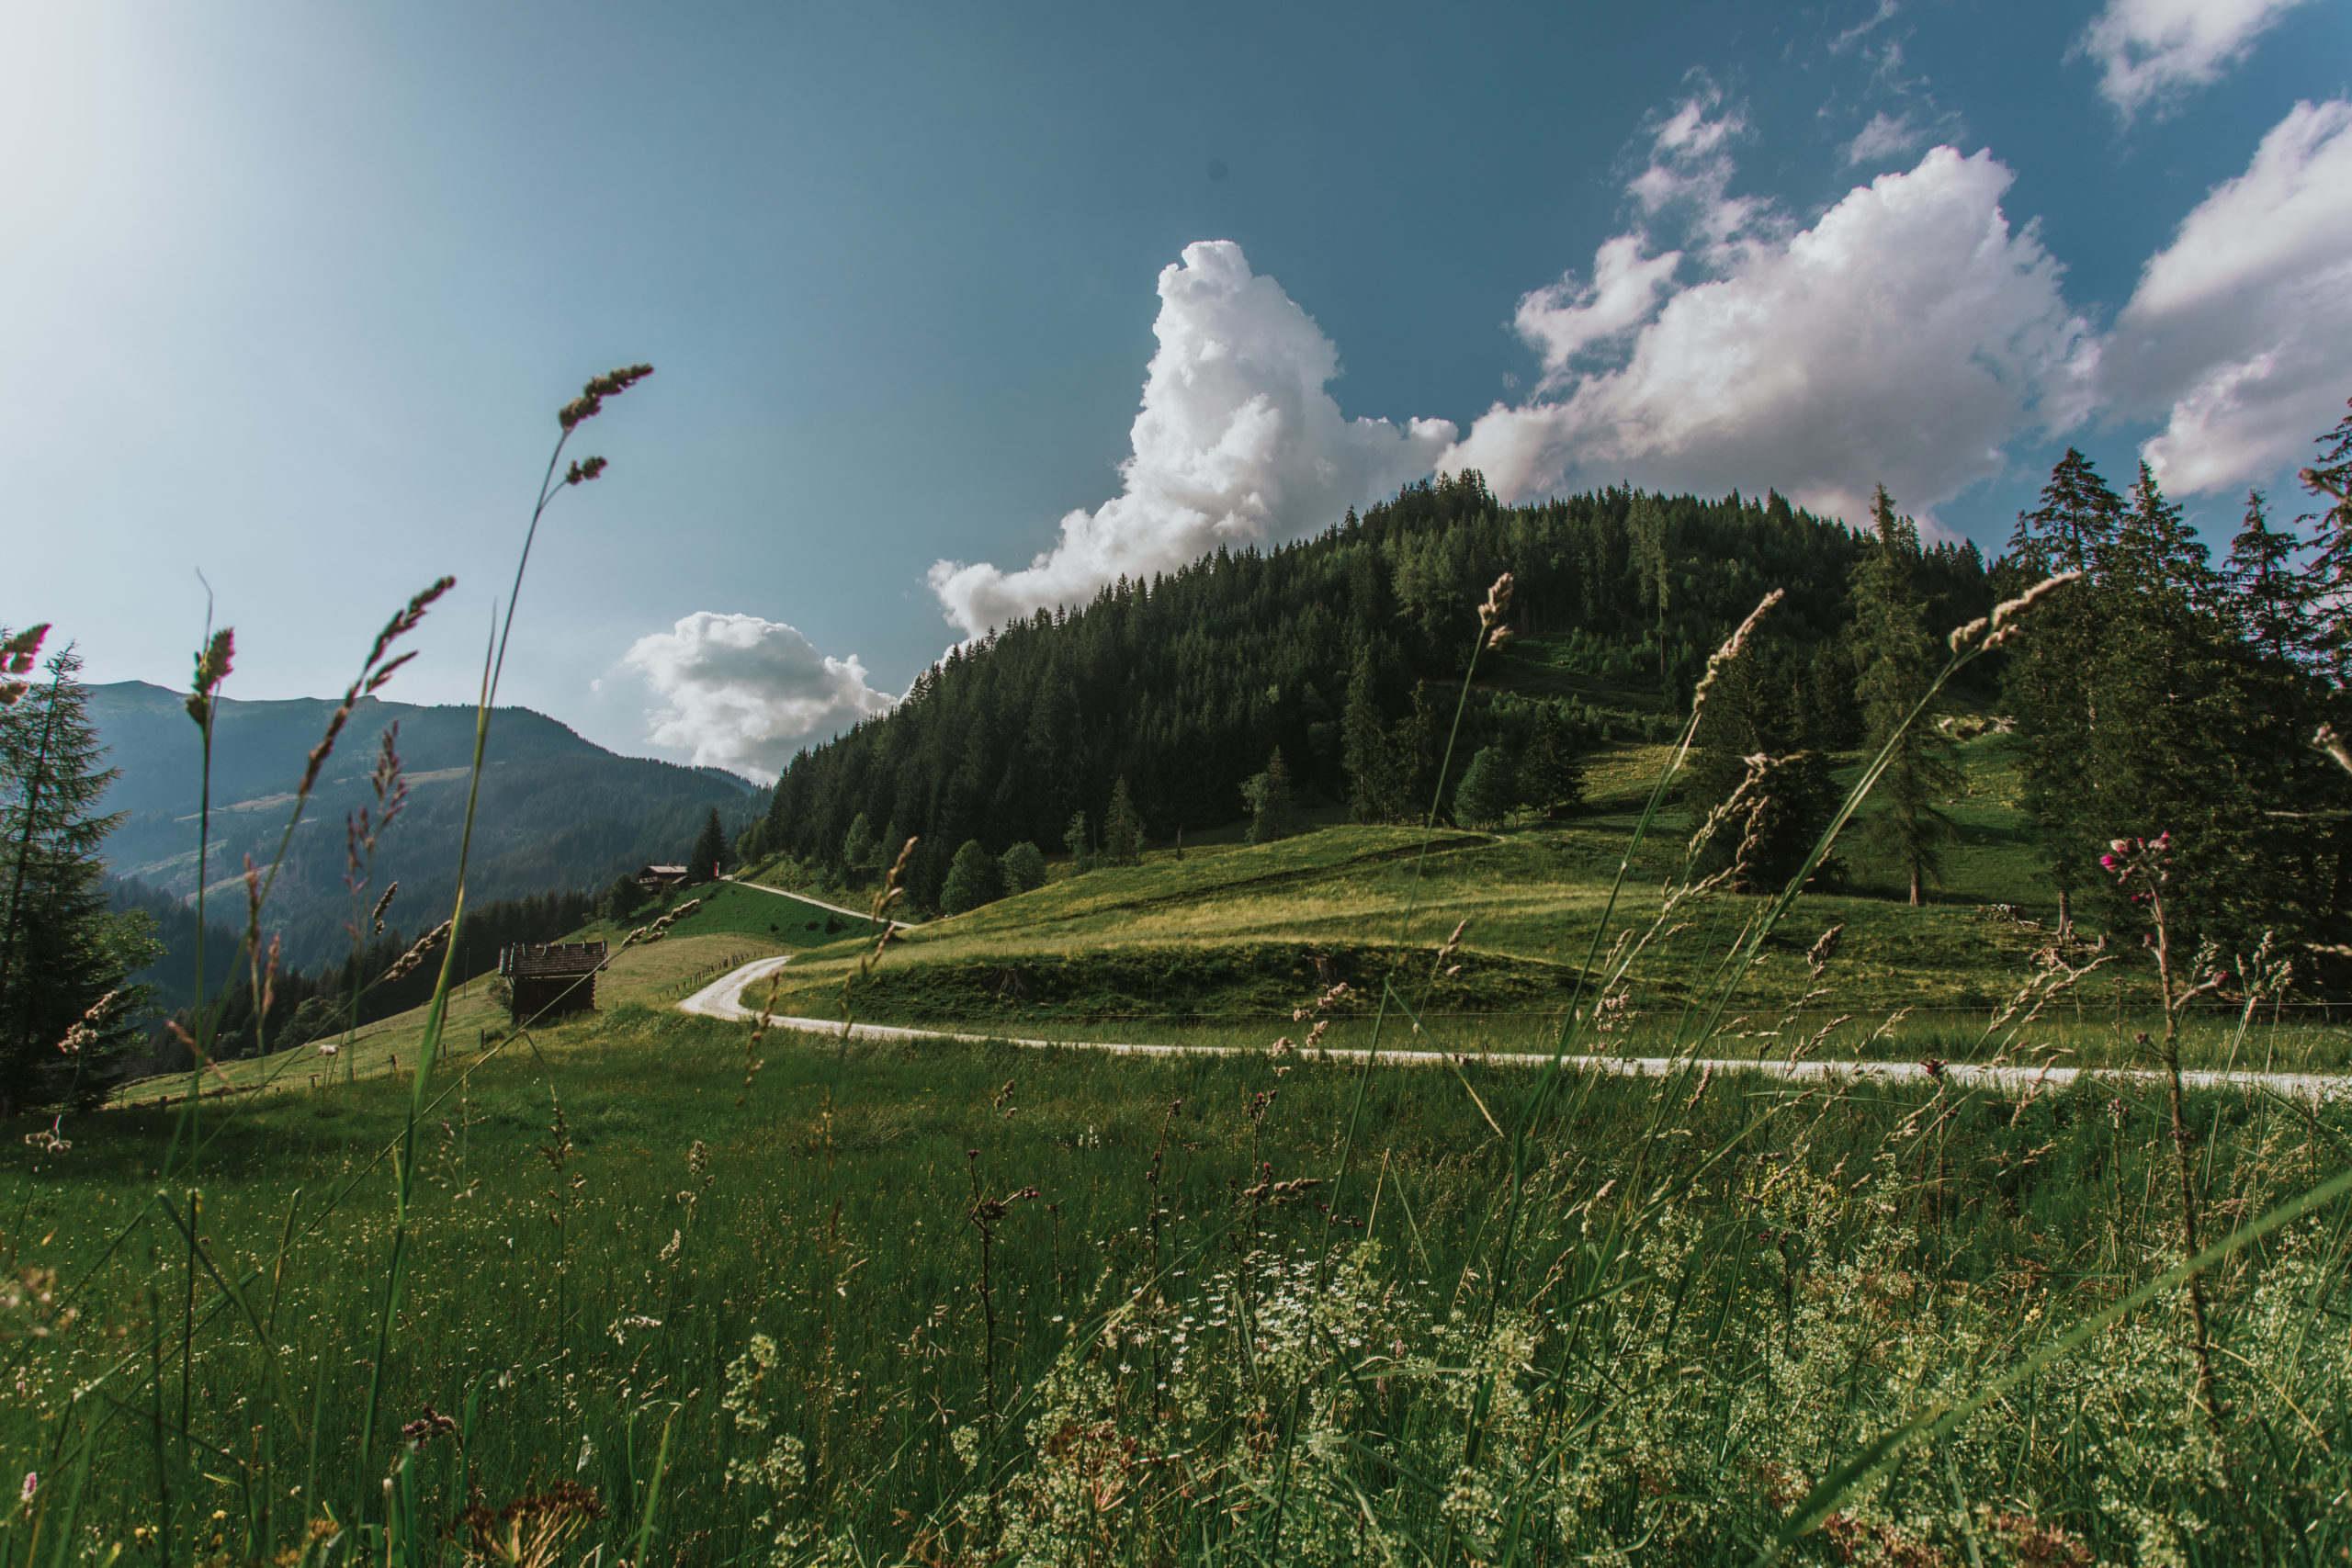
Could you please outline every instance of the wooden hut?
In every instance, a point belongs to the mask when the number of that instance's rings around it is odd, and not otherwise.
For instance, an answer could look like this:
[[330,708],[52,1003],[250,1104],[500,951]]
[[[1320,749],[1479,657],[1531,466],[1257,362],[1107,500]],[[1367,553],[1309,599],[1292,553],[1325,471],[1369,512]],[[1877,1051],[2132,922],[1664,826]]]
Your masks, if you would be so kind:
[[603,941],[571,943],[517,944],[501,949],[498,972],[510,985],[512,1016],[518,1021],[547,1015],[594,1009],[594,976],[606,963],[608,944]]
[[648,864],[640,868],[635,879],[640,888],[650,893],[658,893],[669,888],[684,886],[690,879],[689,868],[683,865],[662,865]]

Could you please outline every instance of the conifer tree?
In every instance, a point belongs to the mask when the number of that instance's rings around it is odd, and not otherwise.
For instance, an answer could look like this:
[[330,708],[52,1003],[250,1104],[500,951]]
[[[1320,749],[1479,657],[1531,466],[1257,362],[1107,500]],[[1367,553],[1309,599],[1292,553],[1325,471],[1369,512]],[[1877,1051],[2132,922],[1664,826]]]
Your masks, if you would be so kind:
[[[2265,814],[2287,787],[2280,771],[2298,749],[2284,728],[2294,721],[2292,697],[2268,689],[2253,646],[2235,637],[2221,607],[2206,552],[2143,462],[2115,535],[2103,552],[2104,573],[2093,600],[2101,615],[2094,671],[2098,707],[2089,727],[2090,746],[2076,764],[2075,795],[2099,814],[2090,825],[2102,838],[2170,831],[2177,844],[2170,873],[2170,904],[2185,927],[2224,940],[2242,936],[2225,906],[2259,907],[2277,898],[2264,847],[2278,831]],[[2102,878],[2103,905],[2113,918],[2128,913]]]
[[869,866],[876,851],[876,843],[866,814],[861,810],[854,818],[842,840],[841,855],[844,877],[852,886]]
[[1581,799],[1584,786],[1583,767],[1571,729],[1554,704],[1547,702],[1538,705],[1525,750],[1519,767],[1519,781],[1525,804],[1543,814],[1556,815]]
[[1073,815],[1069,820],[1063,840],[1072,859],[1075,870],[1081,873],[1091,870],[1095,863],[1091,828],[1087,814],[1082,809]]
[[[1702,849],[1698,866],[1706,874],[1737,865],[1733,886],[1738,891],[1777,891],[1794,872],[1833,815],[1840,799],[1822,757],[1797,745],[1792,719],[1771,676],[1769,645],[1759,640],[1721,668],[1702,708],[1689,766],[1689,796],[1696,812],[1706,813],[1732,800],[1756,772],[1761,780],[1749,788],[1750,797],[1763,797],[1764,807],[1730,821]],[[1823,868],[1834,879],[1839,869],[1833,863]]]
[[1251,779],[1244,789],[1253,816],[1248,841],[1254,845],[1263,845],[1290,835],[1293,829],[1295,800],[1289,769],[1279,746],[1270,755],[1266,771]]
[[727,856],[727,846],[723,828],[715,806],[710,810],[689,854],[688,863],[688,880],[692,883],[708,882],[717,876]]
[[[2031,633],[2011,649],[2003,674],[2003,701],[2013,717],[2021,758],[2022,805],[2036,825],[2037,848],[2058,893],[2060,928],[2070,926],[2074,892],[2096,884],[2096,856],[2116,832],[2082,787],[2098,697],[2097,673],[2102,641],[2099,596],[2095,578],[2067,588],[2038,608]],[[2064,570],[2097,572],[2119,525],[2124,505],[2079,451],[2070,447],[2053,469],[2035,511],[2020,514],[2011,540],[2011,557],[2027,584]]]
[[1950,759],[1950,743],[1923,716],[1905,727],[1934,679],[1937,648],[1926,625],[1926,604],[1915,580],[1920,550],[1917,525],[1909,516],[1899,516],[1883,484],[1876,489],[1871,509],[1874,547],[1855,573],[1852,592],[1856,615],[1854,648],[1862,669],[1855,689],[1865,716],[1865,749],[1874,755],[1893,739],[1894,750],[1876,788],[1880,808],[1871,822],[1871,838],[1907,878],[1909,904],[1923,905],[1925,886],[1939,870],[1939,843],[1951,834],[1951,819],[1936,806],[1936,798],[1959,787],[1959,776]]
[[2340,688],[2352,674],[2352,403],[2347,404],[2347,413],[2331,431],[2316,439],[2322,449],[2318,460],[2301,475],[2305,489],[2325,507],[2322,513],[2301,519],[2315,525],[2307,541],[2313,552],[2305,572],[2305,593],[2317,617],[2312,637],[2324,668]]
[[2225,601],[2239,634],[2272,660],[2283,663],[2297,660],[2307,652],[2310,589],[2303,575],[2295,570],[2294,556],[2303,541],[2291,530],[2276,530],[2269,526],[2265,498],[2260,491],[2248,491],[2243,529],[2233,537],[2229,560],[2224,570]]
[[1342,767],[1350,782],[1350,818],[1359,824],[1384,821],[1395,815],[1390,798],[1390,774],[1387,743],[1376,692],[1377,675],[1373,647],[1368,640],[1360,653],[1347,689],[1341,721]]
[[125,1064],[150,988],[128,984],[128,975],[161,954],[145,935],[147,917],[110,909],[99,845],[122,815],[103,815],[96,807],[117,771],[103,766],[104,749],[86,712],[86,692],[77,678],[82,660],[70,646],[47,660],[48,680],[29,684],[17,702],[0,709],[0,1113],[65,1103],[92,1104],[114,1086]]
[[1113,795],[1106,814],[1103,848],[1106,863],[1115,865],[1140,864],[1143,830],[1125,778],[1121,776],[1115,782]]

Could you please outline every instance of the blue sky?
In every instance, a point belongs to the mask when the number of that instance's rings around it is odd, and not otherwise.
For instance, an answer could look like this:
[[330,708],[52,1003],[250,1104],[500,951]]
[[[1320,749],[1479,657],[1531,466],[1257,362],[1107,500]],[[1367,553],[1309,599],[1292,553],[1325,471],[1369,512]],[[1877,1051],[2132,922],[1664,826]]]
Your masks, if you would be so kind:
[[141,6],[24,0],[0,13],[0,477],[11,566],[0,621],[53,620],[101,679],[181,680],[205,615],[200,568],[242,643],[234,695],[325,694],[395,601],[445,570],[460,580],[393,695],[465,700],[561,402],[592,372],[643,358],[659,372],[582,432],[612,470],[560,503],[524,596],[505,694],[615,747],[759,771],[887,698],[967,630],[1225,541],[1298,537],[1405,479],[1470,461],[1516,497],[1610,482],[1784,492],[1836,508],[1880,479],[1945,529],[1996,547],[2058,449],[2079,443],[2120,483],[2143,447],[2212,527],[2232,524],[2249,482],[2292,504],[2291,467],[2352,393],[2352,9],[2344,0],[2117,0],[2102,5],[1474,6]]

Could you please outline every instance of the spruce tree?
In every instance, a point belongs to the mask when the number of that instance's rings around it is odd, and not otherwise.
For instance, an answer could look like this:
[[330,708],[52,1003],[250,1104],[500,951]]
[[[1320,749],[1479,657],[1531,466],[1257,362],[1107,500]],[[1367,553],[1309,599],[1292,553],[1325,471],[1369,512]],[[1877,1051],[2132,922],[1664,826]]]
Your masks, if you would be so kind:
[[2222,573],[2225,601],[2239,635],[2272,660],[2283,663],[2297,661],[2307,652],[2310,591],[2305,577],[2295,569],[2294,556],[2303,542],[2292,530],[2274,530],[2269,525],[2263,492],[2248,491],[2243,528],[2233,539],[2229,561]]
[[0,1114],[55,1105],[96,1103],[112,1088],[125,1067],[150,988],[128,984],[129,973],[160,956],[142,914],[110,910],[99,846],[122,816],[100,814],[97,806],[117,771],[103,766],[104,749],[86,713],[86,692],[76,677],[83,662],[70,646],[47,660],[48,680],[30,684],[17,703],[0,709]]
[[[2003,674],[2003,701],[2013,719],[2021,761],[2021,805],[2034,822],[2037,850],[2058,893],[2061,929],[2071,924],[2073,895],[2097,882],[2097,856],[2118,831],[2084,789],[2084,767],[2092,747],[2094,717],[2098,706],[2098,667],[2105,637],[2105,599],[2094,574],[2039,605],[2030,632],[2009,650]],[[2026,585],[2066,570],[2097,574],[2119,525],[2124,505],[2079,451],[2070,448],[2053,469],[2035,511],[2020,514],[2011,542],[2011,558]]]
[[1143,835],[1142,824],[1134,806],[1125,777],[1121,776],[1115,782],[1113,795],[1106,815],[1103,849],[1106,861],[1113,865],[1133,865],[1140,863]]
[[1265,772],[1253,777],[1244,788],[1252,815],[1248,842],[1261,846],[1290,835],[1293,830],[1295,798],[1288,767],[1279,746],[1271,752]]
[[[2288,791],[2283,773],[2296,751],[2293,701],[2264,676],[2255,647],[2236,637],[2221,606],[2204,547],[2143,463],[2119,527],[2102,555],[2105,569],[2095,601],[2103,610],[2094,672],[2098,706],[2089,728],[2089,747],[2076,763],[2075,795],[2098,814],[2090,824],[2101,838],[2174,836],[2167,902],[2185,932],[2231,942],[2259,935],[2255,910],[2279,897],[2267,867],[2286,863],[2278,821],[2265,815]],[[2131,912],[2103,878],[2100,905],[2119,921]]]
[[1395,815],[1391,799],[1389,759],[1382,713],[1377,697],[1377,671],[1373,647],[1368,640],[1360,654],[1349,682],[1341,716],[1341,761],[1350,784],[1350,813],[1352,822],[1370,823],[1386,820]]
[[1083,873],[1091,870],[1096,864],[1088,814],[1080,809],[1070,818],[1063,840],[1071,857],[1075,872]]
[[2347,684],[2352,674],[2352,412],[2348,412],[2336,426],[2317,439],[2322,450],[2318,460],[2301,474],[2304,487],[2325,509],[2301,520],[2314,525],[2308,542],[2313,552],[2305,572],[2305,594],[2316,615],[2312,637],[2324,668],[2339,688]]
[[727,846],[723,828],[715,806],[710,810],[689,854],[687,865],[689,882],[698,884],[713,880],[719,873],[727,855]]
[[1575,735],[1554,704],[1545,701],[1538,705],[1519,770],[1519,781],[1525,804],[1540,812],[1555,817],[1581,799],[1584,786],[1583,763],[1577,753]]
[[1871,507],[1874,547],[1855,573],[1852,592],[1856,620],[1852,645],[1862,669],[1855,689],[1864,715],[1866,750],[1874,755],[1893,740],[1894,751],[1874,792],[1879,808],[1869,823],[1873,845],[1893,859],[1908,884],[1908,903],[1922,906],[1926,883],[1939,872],[1939,844],[1952,832],[1950,818],[1936,806],[1936,798],[1959,787],[1959,774],[1950,760],[1950,743],[1924,716],[1903,728],[1934,680],[1938,649],[1926,624],[1926,604],[1916,581],[1920,550],[1916,523],[1897,514],[1883,484],[1878,486]]

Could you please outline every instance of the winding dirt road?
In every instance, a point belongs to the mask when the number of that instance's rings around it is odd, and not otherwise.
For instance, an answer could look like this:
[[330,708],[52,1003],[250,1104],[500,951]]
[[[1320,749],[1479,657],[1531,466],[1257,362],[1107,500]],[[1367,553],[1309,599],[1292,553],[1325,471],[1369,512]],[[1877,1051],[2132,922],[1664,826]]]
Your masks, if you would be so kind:
[[[1805,1061],[1795,1063],[1727,1059],[1577,1056],[1564,1059],[1565,1067],[1625,1076],[1656,1077],[1690,1069],[1721,1074],[1753,1073],[1796,1082],[1829,1082],[1865,1077],[1884,1081],[1923,1080],[1937,1076],[1957,1085],[2018,1091],[2036,1087],[2064,1089],[2083,1076],[2109,1081],[2162,1083],[2165,1075],[2150,1070],[2049,1068],[1941,1064],[1935,1072],[1920,1062]],[[1234,1055],[1257,1054],[1251,1047],[1053,1040],[875,1024],[853,1024],[852,1037],[861,1040],[944,1040],[975,1043],[999,1042],[1023,1047],[1086,1050],[1126,1055]],[[2184,1087],[2199,1089],[2239,1089],[2320,1101],[2352,1095],[2352,1078],[2329,1075],[2202,1071],[2183,1072]],[[757,1004],[744,1005],[746,989],[791,962],[788,955],[748,963],[676,1004],[682,1012],[725,1020],[752,1022],[758,1015]],[[838,1036],[840,1021],[776,1015],[768,1020],[773,1029]],[[1408,1065],[1441,1065],[1453,1058],[1448,1052],[1383,1049],[1381,1060]],[[1535,1053],[1482,1055],[1482,1062],[1540,1067],[1550,1058]],[[1363,1060],[1368,1053],[1350,1049],[1317,1053],[1329,1060]]]

